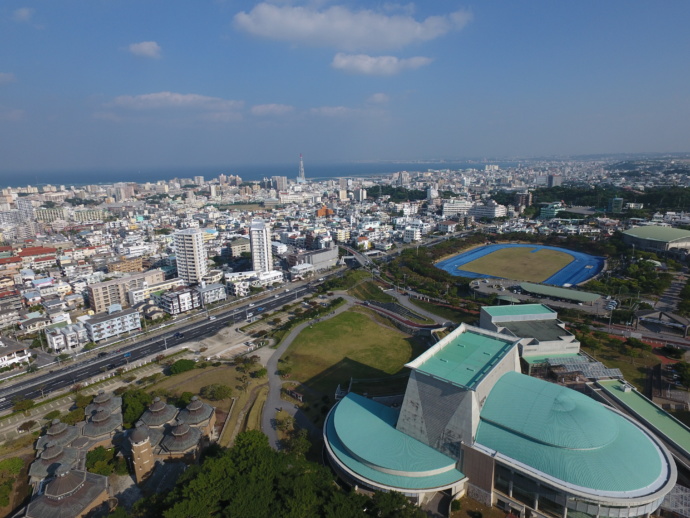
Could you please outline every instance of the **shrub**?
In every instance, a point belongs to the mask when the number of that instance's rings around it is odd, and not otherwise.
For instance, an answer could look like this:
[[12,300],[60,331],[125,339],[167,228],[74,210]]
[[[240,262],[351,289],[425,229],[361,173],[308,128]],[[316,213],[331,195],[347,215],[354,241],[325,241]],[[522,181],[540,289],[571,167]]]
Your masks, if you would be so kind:
[[451,511],[454,512],[460,511],[462,506],[460,500],[453,500],[451,503]]
[[29,420],[21,424],[18,428],[18,430],[22,432],[31,430],[31,429],[37,425],[37,422],[33,420]]
[[174,362],[170,367],[170,373],[173,375],[178,374],[189,371],[195,368],[196,364],[193,360],[182,359]]
[[203,386],[200,392],[201,396],[207,399],[214,401],[218,401],[232,397],[232,390],[229,386],[222,384],[211,384],[213,385]]
[[44,416],[44,419],[48,421],[52,421],[52,420],[57,418],[60,416],[61,412],[57,410],[53,410]]
[[85,416],[84,409],[80,408],[71,411],[67,414],[61,418],[61,421],[69,425],[74,425],[78,422],[85,420]]

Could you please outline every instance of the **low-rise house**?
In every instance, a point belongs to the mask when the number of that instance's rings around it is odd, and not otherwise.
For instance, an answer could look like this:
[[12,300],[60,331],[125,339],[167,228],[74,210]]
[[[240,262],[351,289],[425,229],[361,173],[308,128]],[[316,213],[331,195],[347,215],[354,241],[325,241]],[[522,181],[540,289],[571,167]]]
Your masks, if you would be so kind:
[[25,345],[7,337],[3,337],[0,341],[0,368],[9,367],[17,364],[28,363],[31,357],[30,349]]
[[76,352],[82,348],[85,344],[89,342],[89,338],[88,333],[83,323],[79,322],[74,324],[70,324],[63,327],[58,327],[47,330],[45,334],[49,348],[56,353]]

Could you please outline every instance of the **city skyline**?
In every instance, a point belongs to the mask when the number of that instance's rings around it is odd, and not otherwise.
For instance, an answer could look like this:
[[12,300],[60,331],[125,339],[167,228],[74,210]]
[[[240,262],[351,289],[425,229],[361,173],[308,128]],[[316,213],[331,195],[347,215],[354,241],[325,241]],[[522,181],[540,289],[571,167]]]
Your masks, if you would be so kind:
[[0,174],[77,169],[138,169],[174,167],[230,167],[237,164],[294,164],[303,152],[308,176],[310,164],[373,160],[405,160],[686,151],[690,127],[687,67],[682,67],[690,38],[684,28],[690,9],[686,2],[667,2],[663,7],[639,2],[588,3],[573,5],[536,2],[525,5],[501,1],[472,4],[453,1],[411,4],[246,2],[84,3],[54,4],[45,0],[6,4],[0,10],[0,41],[9,51],[0,63]]

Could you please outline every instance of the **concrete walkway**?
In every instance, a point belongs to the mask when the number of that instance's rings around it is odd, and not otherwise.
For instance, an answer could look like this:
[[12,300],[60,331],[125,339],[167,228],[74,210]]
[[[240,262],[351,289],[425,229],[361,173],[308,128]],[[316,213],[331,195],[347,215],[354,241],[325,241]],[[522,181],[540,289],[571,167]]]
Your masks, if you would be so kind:
[[[262,431],[268,436],[270,445],[276,449],[280,449],[276,424],[276,413],[281,409],[294,417],[298,426],[309,431],[311,436],[320,436],[321,430],[315,427],[309,418],[294,405],[281,398],[281,388],[284,381],[277,373],[279,360],[295,339],[306,327],[311,325],[316,321],[307,321],[296,326],[284,339],[268,360],[266,366],[268,373],[269,391],[262,415]],[[320,317],[319,321],[327,320],[348,310],[353,306],[353,299],[345,294],[336,292],[336,296],[342,296],[347,302],[335,310],[332,314]]]
[[439,324],[445,324],[448,320],[441,317],[423,309],[410,301],[408,296],[403,295],[398,292],[394,290],[392,291],[385,292],[395,297],[398,303],[406,308]]

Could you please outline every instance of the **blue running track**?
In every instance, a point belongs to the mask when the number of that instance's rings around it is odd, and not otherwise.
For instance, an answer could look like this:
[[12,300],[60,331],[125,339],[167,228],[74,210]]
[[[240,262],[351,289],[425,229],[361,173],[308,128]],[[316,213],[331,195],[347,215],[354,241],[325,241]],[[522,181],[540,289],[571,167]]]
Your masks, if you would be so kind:
[[577,285],[590,279],[602,271],[605,263],[605,259],[578,252],[551,246],[524,244],[494,244],[480,247],[440,262],[435,266],[455,276],[474,278],[490,278],[494,276],[465,271],[459,267],[503,248],[532,248],[535,252],[541,249],[555,250],[571,255],[574,260],[555,274],[548,278],[543,283],[557,286],[572,285]]

